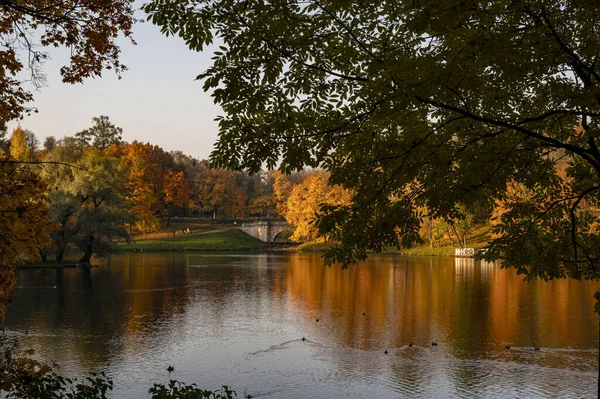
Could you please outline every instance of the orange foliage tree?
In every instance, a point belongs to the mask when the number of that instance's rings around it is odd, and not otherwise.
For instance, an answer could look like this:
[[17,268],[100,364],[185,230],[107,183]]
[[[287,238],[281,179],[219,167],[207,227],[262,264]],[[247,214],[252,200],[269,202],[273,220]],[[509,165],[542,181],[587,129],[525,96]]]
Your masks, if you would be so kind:
[[244,190],[239,187],[235,187],[234,194],[231,202],[230,213],[229,211],[230,216],[237,218],[242,218],[246,215],[247,209],[246,204],[247,200],[247,196]]
[[199,193],[203,211],[212,212],[214,216],[220,215],[231,216],[231,198],[233,198],[235,191],[235,185],[236,181],[234,173],[223,169],[214,168],[207,171],[202,181]]
[[167,215],[167,225],[174,210],[178,208],[184,208],[188,206],[190,195],[189,181],[183,171],[177,171],[173,156],[158,146],[135,141],[130,144],[121,146],[113,145],[106,150],[112,153],[119,153],[122,161],[128,168],[128,177],[126,185],[131,194],[128,200],[131,205],[132,216],[136,220],[132,222],[138,231],[147,232],[155,231],[159,225],[159,217]]
[[189,183],[183,171],[175,172],[172,170],[168,170],[164,178],[164,196],[165,212],[167,216],[167,226],[169,226],[171,216],[174,210],[187,207],[189,203],[190,197]]

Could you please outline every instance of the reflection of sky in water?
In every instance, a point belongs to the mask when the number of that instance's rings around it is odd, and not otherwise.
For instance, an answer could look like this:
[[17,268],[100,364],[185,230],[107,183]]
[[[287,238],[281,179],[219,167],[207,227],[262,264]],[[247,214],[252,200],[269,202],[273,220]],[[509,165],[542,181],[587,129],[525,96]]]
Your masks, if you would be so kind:
[[[115,378],[115,397],[146,397],[152,383],[176,379],[212,389],[226,383],[257,397],[279,398],[396,397],[545,397],[592,397],[596,390],[597,316],[593,315],[593,294],[597,285],[564,280],[547,283],[538,281],[527,284],[512,271],[467,259],[378,256],[347,270],[324,266],[318,256],[299,254],[263,255],[172,254],[133,254],[113,259],[109,265],[91,269],[19,270],[19,280],[4,325],[14,334],[18,334],[44,358],[57,360],[65,374],[80,374],[83,370],[106,371]],[[175,372],[169,375],[165,368],[173,364]]]

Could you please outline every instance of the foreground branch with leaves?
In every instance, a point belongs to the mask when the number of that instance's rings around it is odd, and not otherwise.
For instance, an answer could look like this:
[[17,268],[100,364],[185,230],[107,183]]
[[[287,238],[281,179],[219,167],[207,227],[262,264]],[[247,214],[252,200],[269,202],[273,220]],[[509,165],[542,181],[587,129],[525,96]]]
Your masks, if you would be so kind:
[[[322,167],[331,173],[330,181],[353,191],[352,205],[324,206],[316,226],[337,243],[327,254],[328,261],[349,264],[387,246],[408,246],[420,240],[419,231],[425,215],[451,222],[461,217],[457,209],[502,201],[506,211],[498,214],[494,238],[485,256],[490,260],[502,257],[504,267],[514,267],[529,278],[600,278],[600,238],[596,227],[599,221],[600,155],[597,144],[600,133],[600,34],[597,29],[600,11],[595,1],[501,1],[478,3],[459,1],[351,1],[328,0],[251,2],[223,0],[153,0],[144,6],[149,19],[168,35],[179,35],[193,51],[201,51],[218,39],[223,45],[216,51],[212,66],[198,76],[226,114],[219,118],[220,135],[211,159],[221,167],[258,171],[263,164],[288,172],[308,166]],[[529,194],[514,196],[509,188],[517,182]]]
[[0,86],[2,90],[0,101],[0,127],[4,127],[9,120],[22,116],[24,111],[31,112],[32,108],[28,108],[24,105],[34,97],[25,89],[17,76],[25,72],[29,75],[29,80],[35,88],[39,88],[45,84],[44,61],[48,59],[48,54],[44,51],[44,47],[65,47],[71,50],[69,63],[61,68],[60,72],[64,83],[79,83],[89,77],[99,77],[104,70],[113,70],[119,75],[127,68],[120,61],[120,49],[116,41],[120,35],[132,39],[132,27],[135,22],[133,4],[133,0],[88,0],[64,1],[42,0],[30,1],[0,0],[0,38],[2,42],[0,49]]

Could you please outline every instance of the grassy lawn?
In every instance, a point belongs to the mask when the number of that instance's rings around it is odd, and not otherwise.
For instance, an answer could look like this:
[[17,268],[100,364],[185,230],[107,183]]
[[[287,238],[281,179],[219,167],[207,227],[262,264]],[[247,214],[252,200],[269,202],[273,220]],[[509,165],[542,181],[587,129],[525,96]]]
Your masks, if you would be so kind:
[[175,237],[167,237],[160,239],[148,239],[131,244],[119,243],[119,247],[126,251],[214,251],[243,250],[260,249],[266,247],[265,243],[239,230],[230,230],[202,235],[179,235]]
[[300,252],[306,252],[310,253],[319,252],[323,252],[329,248],[331,244],[322,242],[307,242],[298,246],[297,249]]

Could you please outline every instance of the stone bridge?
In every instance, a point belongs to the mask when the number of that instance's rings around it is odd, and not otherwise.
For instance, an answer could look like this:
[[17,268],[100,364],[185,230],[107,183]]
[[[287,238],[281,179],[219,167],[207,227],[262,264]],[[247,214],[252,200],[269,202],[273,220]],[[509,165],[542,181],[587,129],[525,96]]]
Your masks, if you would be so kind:
[[244,223],[237,228],[256,238],[264,242],[273,243],[278,235],[290,225],[286,221],[263,220],[258,220],[254,222]]

